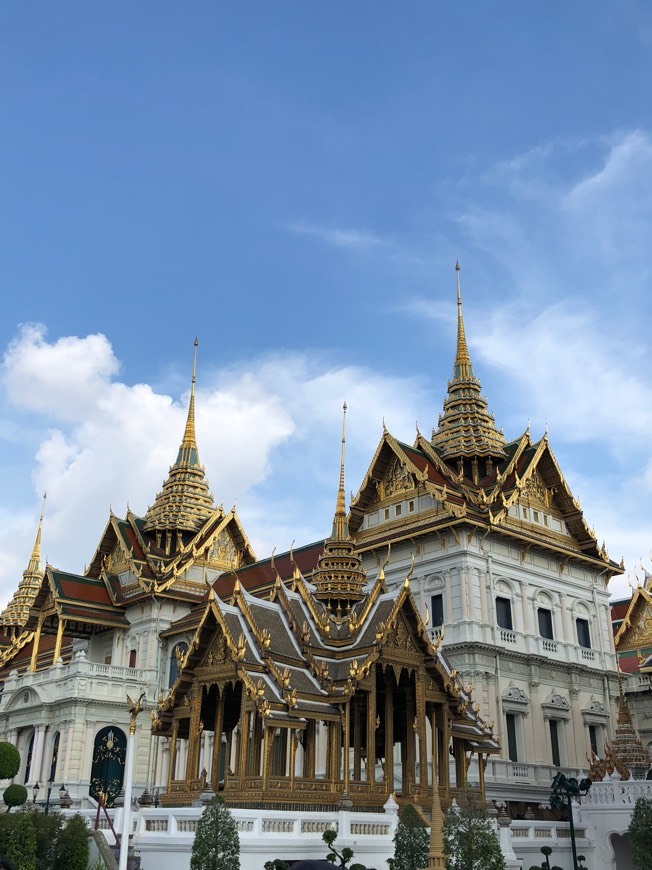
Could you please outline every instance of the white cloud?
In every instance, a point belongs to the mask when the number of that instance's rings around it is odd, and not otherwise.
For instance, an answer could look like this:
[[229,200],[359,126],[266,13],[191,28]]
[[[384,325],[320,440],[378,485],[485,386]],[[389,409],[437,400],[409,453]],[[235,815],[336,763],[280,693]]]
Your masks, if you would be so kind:
[[[235,502],[258,554],[265,555],[275,546],[286,549],[294,538],[302,544],[328,532],[338,477],[342,401],[349,402],[347,481],[350,490],[358,487],[380,433],[383,413],[409,438],[414,434],[413,421],[422,398],[418,381],[384,378],[361,367],[334,366],[296,353],[259,358],[212,376],[200,370],[196,406],[198,445],[216,499],[229,507]],[[188,393],[178,402],[144,384],[128,385],[114,379],[120,367],[105,336],[71,337],[48,342],[43,327],[24,328],[6,353],[2,376],[13,415],[25,410],[41,421],[42,433],[32,472],[36,493],[48,492],[42,551],[53,565],[77,572],[91,559],[111,507],[123,516],[128,501],[134,512],[142,514],[153,500],[179,447],[187,411]],[[31,552],[38,514],[36,503],[32,517],[21,513],[6,525],[0,569],[0,600],[10,597]],[[47,428],[47,420],[55,416],[59,426]]]
[[302,222],[293,224],[289,228],[294,234],[311,236],[329,245],[340,248],[362,252],[388,244],[380,236],[364,230],[335,228],[324,227]]

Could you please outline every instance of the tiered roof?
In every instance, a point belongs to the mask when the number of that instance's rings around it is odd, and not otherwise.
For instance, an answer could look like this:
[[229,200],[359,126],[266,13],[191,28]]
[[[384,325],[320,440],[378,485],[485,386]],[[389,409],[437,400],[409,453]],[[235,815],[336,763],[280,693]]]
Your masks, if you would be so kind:
[[144,531],[162,530],[180,532],[198,532],[215,511],[215,506],[208,482],[205,478],[205,470],[200,463],[195,430],[195,397],[197,340],[195,340],[195,348],[190,399],[187,420],[183,437],[175,463],[170,467],[168,476],[153,505],[149,507],[145,515]]
[[448,384],[448,394],[444,402],[443,414],[439,416],[438,428],[432,433],[432,444],[442,458],[447,461],[477,457],[505,459],[505,439],[502,432],[497,429],[493,415],[489,412],[486,398],[482,396],[480,381],[475,377],[468,350],[464,329],[460,283],[460,265],[456,263],[457,287],[457,346],[452,378]]

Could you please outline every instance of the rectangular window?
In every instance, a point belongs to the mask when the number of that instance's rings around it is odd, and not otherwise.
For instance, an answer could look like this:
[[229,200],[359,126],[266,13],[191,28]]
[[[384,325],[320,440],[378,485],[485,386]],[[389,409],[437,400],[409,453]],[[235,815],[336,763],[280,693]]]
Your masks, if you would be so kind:
[[524,507],[522,507],[522,515],[523,519],[528,519],[528,509]]
[[497,623],[499,627],[510,630],[513,630],[512,614],[511,609],[511,602],[509,599],[502,597],[496,597],[496,613]]
[[401,506],[400,504],[395,506],[395,514],[397,517],[401,515],[402,513],[402,504]]
[[583,647],[589,649],[591,648],[591,640],[590,635],[589,622],[587,619],[577,618],[576,621],[577,634],[578,644]]
[[534,510],[533,511],[533,521],[537,523],[541,522],[540,521],[540,516],[538,511]]
[[561,767],[560,745],[559,738],[559,721],[554,719],[549,719],[549,725],[552,754],[552,762],[554,766]]
[[390,510],[391,509],[388,508],[384,509],[384,518],[385,520],[389,520],[390,518]]
[[112,661],[112,656],[111,652],[106,652],[104,658],[104,664],[107,665],[111,665]]
[[588,725],[589,737],[591,749],[595,756],[598,756],[598,727],[595,725]]
[[436,627],[443,625],[444,621],[443,606],[443,594],[436,594],[431,597],[432,625]]
[[410,500],[408,503],[408,512],[411,513],[415,511],[415,504],[414,500]]
[[131,668],[135,668],[136,666],[137,652],[135,649],[131,649],[133,650],[130,650],[129,659],[129,667]]
[[538,619],[539,633],[541,637],[552,640],[554,639],[553,630],[552,614],[550,610],[546,608],[538,608]]
[[544,526],[548,527],[549,525],[549,518],[548,516],[544,514],[543,517],[543,522]]
[[519,761],[518,756],[517,736],[516,727],[516,715],[507,712],[506,717],[507,743],[508,743],[508,756],[511,762],[515,762]]

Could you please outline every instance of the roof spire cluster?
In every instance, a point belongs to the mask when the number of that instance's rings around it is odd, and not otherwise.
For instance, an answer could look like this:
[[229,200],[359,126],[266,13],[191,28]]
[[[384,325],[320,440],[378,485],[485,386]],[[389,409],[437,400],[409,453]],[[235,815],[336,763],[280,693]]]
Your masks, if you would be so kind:
[[351,539],[346,514],[344,465],[345,461],[346,419],[347,406],[345,401],[343,408],[342,441],[339,483],[331,536],[324,543],[324,549],[318,561],[312,580],[316,588],[314,595],[316,599],[330,604],[331,609],[342,614],[352,605],[363,598],[366,579],[361,560]]
[[41,541],[45,502],[48,494],[44,492],[38,528],[32,553],[27,567],[13,597],[0,617],[0,623],[6,626],[22,627],[26,625],[32,605],[40,590],[43,577],[43,571],[41,567]]
[[175,463],[170,467],[169,474],[153,505],[149,507],[145,516],[144,531],[167,530],[197,532],[216,509],[205,475],[205,471],[200,462],[195,429],[195,390],[198,341],[195,337],[194,346],[191,391],[187,418],[183,436]]
[[460,266],[458,261],[455,266],[457,289],[457,344],[452,378],[448,384],[448,394],[444,401],[443,412],[440,416],[438,429],[433,430],[432,443],[446,461],[477,457],[505,458],[505,437],[496,427],[493,415],[489,412],[486,399],[482,396],[480,382],[474,375],[465,335],[460,280]]

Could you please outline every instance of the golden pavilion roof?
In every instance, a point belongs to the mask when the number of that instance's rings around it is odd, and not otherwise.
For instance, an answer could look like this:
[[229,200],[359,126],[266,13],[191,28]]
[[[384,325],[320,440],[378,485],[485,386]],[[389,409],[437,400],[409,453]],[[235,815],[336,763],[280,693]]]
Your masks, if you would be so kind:
[[197,343],[195,339],[195,353],[193,367],[191,393],[185,430],[175,463],[170,467],[168,476],[156,498],[154,504],[146,511],[144,531],[166,530],[197,532],[215,512],[215,506],[204,469],[200,462],[195,429],[195,407],[196,351]]
[[457,282],[457,346],[452,379],[448,382],[448,395],[444,401],[443,412],[439,417],[438,428],[432,433],[432,444],[446,461],[456,460],[460,458],[487,457],[502,459],[506,458],[504,434],[496,428],[494,416],[489,412],[486,398],[482,396],[480,382],[474,375],[465,335],[462,311],[462,303],[459,276],[460,270],[459,262],[456,266]]

